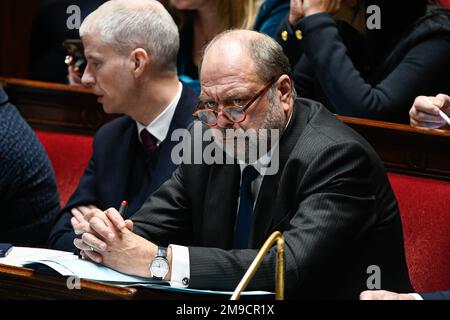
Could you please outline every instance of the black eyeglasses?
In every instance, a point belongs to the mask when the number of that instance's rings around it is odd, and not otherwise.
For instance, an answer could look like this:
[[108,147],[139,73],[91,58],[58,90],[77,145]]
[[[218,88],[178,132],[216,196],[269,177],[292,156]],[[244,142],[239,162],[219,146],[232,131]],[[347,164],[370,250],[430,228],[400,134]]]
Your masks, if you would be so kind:
[[[222,114],[231,121],[235,123],[243,122],[246,118],[246,110],[261,96],[276,82],[276,79],[266,84],[261,90],[246,103],[242,105],[235,100],[242,100],[240,99],[234,99],[231,103],[225,104],[222,108]],[[213,126],[217,124],[218,118],[218,102],[205,102],[199,101],[194,111],[193,116],[202,122],[209,126]]]

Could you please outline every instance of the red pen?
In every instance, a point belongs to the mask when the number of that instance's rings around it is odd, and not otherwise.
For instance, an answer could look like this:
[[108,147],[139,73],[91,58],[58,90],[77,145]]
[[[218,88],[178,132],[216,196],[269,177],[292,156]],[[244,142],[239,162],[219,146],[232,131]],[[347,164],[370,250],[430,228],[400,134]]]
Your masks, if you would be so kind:
[[119,214],[123,217],[125,216],[128,205],[126,200],[122,201],[119,209]]

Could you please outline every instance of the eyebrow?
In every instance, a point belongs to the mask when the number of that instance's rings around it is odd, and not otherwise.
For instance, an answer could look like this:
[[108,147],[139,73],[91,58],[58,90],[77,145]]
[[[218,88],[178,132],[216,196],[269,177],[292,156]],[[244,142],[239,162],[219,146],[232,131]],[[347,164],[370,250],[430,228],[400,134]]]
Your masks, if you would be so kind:
[[101,59],[101,55],[93,53],[87,53],[86,56],[87,60],[88,59],[100,60]]
[[[241,97],[248,98],[246,97],[250,94],[241,92],[241,88],[236,88],[238,89],[233,89],[224,93],[223,99],[219,99],[222,101],[226,100],[225,101],[229,100],[233,98],[243,98]],[[205,101],[206,100],[211,100],[211,97],[204,93],[200,93],[199,98],[199,100]]]

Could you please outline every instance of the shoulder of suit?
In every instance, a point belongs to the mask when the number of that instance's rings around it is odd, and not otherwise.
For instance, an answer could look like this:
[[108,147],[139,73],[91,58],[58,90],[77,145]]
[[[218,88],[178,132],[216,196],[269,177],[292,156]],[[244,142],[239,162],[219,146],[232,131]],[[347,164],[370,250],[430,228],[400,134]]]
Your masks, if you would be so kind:
[[301,108],[306,107],[310,109],[308,123],[307,125],[310,129],[317,140],[323,140],[324,144],[341,143],[352,143],[363,144],[365,148],[369,146],[360,135],[345,124],[339,119],[335,115],[319,102],[312,100],[303,98],[299,98],[296,107],[300,109],[299,116],[302,116]]
[[189,85],[183,84],[183,87],[180,99],[178,103],[177,107],[181,105],[192,105],[192,111],[195,107],[196,103],[198,99],[198,95],[188,86]]
[[106,138],[111,138],[117,136],[122,136],[124,131],[130,128],[136,128],[136,122],[128,116],[122,116],[115,119],[105,124],[96,131],[95,140]]

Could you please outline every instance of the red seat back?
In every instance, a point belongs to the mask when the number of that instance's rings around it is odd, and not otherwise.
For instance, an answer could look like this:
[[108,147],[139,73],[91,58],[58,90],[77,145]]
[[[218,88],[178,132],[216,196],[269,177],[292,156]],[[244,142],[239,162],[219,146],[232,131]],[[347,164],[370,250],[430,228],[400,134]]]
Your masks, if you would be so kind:
[[443,5],[445,7],[450,8],[450,0],[440,0],[439,3]]
[[45,148],[54,169],[56,177],[58,190],[61,198],[61,204],[63,207],[69,198],[75,190],[91,156],[92,152],[92,148],[93,136],[54,132],[36,131],[37,136]]
[[402,219],[406,254],[411,281],[416,291],[423,292],[450,289],[450,183],[445,181],[408,176],[399,174],[389,173],[390,180],[399,204]]

